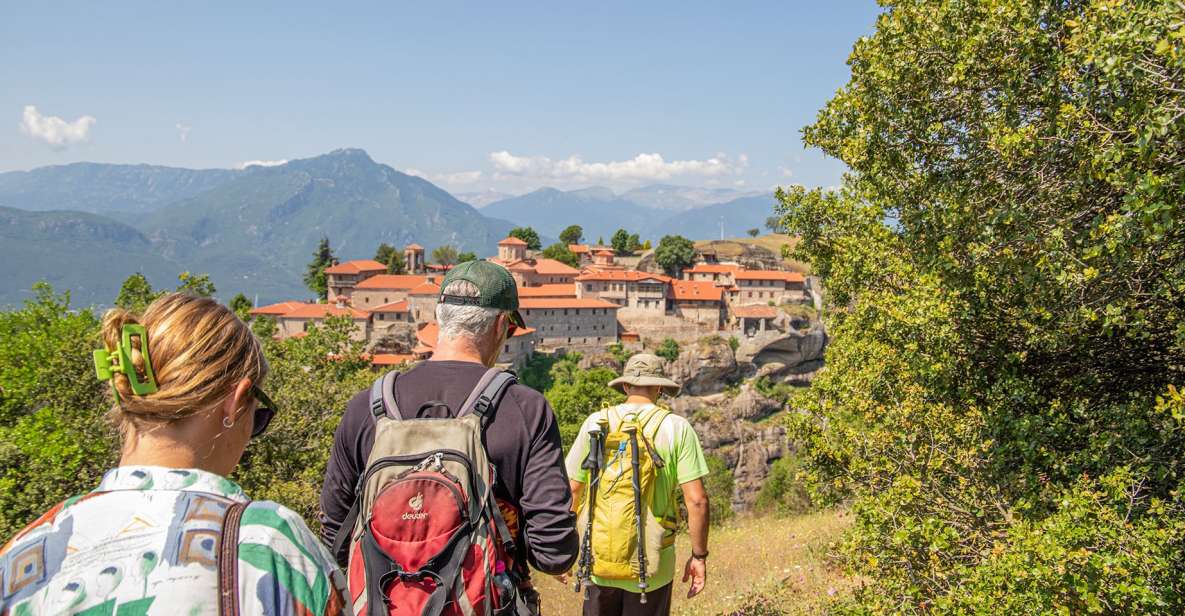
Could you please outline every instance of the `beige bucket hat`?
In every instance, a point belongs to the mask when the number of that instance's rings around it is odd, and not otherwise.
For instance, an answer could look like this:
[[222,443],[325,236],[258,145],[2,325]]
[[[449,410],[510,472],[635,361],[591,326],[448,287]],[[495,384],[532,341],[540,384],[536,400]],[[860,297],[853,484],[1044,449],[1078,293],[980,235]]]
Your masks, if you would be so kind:
[[663,359],[655,355],[642,353],[631,356],[624,367],[622,376],[607,383],[611,387],[623,392],[622,384],[629,384],[639,386],[661,386],[663,393],[672,396],[679,394],[681,386],[674,381],[666,377],[663,370],[664,363]]

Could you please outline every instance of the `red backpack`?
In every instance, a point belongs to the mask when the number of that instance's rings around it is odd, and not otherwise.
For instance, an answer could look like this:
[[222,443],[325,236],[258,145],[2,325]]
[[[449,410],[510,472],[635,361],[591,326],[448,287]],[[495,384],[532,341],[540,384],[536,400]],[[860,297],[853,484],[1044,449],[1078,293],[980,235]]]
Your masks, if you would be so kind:
[[420,418],[425,410],[448,405],[432,400],[419,407],[415,419],[403,420],[394,396],[397,372],[389,372],[375,381],[370,394],[370,408],[376,425],[373,449],[357,486],[357,497],[335,541],[334,552],[340,554],[349,541],[347,575],[354,612],[361,616],[486,616],[530,613],[518,591],[513,566],[514,542],[492,493],[496,475],[483,443],[482,432],[509,386],[517,382],[513,373],[490,368],[454,417]]

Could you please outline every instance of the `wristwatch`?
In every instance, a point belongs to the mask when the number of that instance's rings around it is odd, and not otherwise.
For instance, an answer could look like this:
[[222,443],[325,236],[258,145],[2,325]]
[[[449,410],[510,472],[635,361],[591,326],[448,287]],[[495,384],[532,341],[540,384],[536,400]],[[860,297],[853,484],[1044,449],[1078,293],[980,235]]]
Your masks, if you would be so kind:
[[704,552],[702,555],[698,555],[693,552],[691,555],[691,558],[702,561],[706,561],[709,555],[709,552]]

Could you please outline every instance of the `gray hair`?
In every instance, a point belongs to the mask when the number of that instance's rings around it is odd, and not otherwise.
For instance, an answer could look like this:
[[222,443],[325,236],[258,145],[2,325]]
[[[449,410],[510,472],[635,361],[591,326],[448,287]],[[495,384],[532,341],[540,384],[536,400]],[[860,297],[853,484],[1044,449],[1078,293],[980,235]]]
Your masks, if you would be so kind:
[[[436,318],[439,328],[439,337],[443,339],[465,337],[475,340],[481,340],[489,334],[502,310],[488,307],[450,304],[438,302],[435,311]],[[442,294],[464,297],[476,297],[480,294],[478,288],[467,280],[458,280],[450,283],[442,290]]]

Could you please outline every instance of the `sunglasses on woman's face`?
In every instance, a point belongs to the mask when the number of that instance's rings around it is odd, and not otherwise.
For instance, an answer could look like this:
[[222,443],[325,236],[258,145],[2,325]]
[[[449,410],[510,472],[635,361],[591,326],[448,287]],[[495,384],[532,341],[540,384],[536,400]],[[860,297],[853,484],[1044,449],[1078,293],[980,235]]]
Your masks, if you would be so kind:
[[268,426],[275,415],[277,408],[270,398],[262,389],[257,386],[253,386],[252,391],[258,403],[254,412],[253,423],[251,438],[255,438],[261,435],[267,430]]

